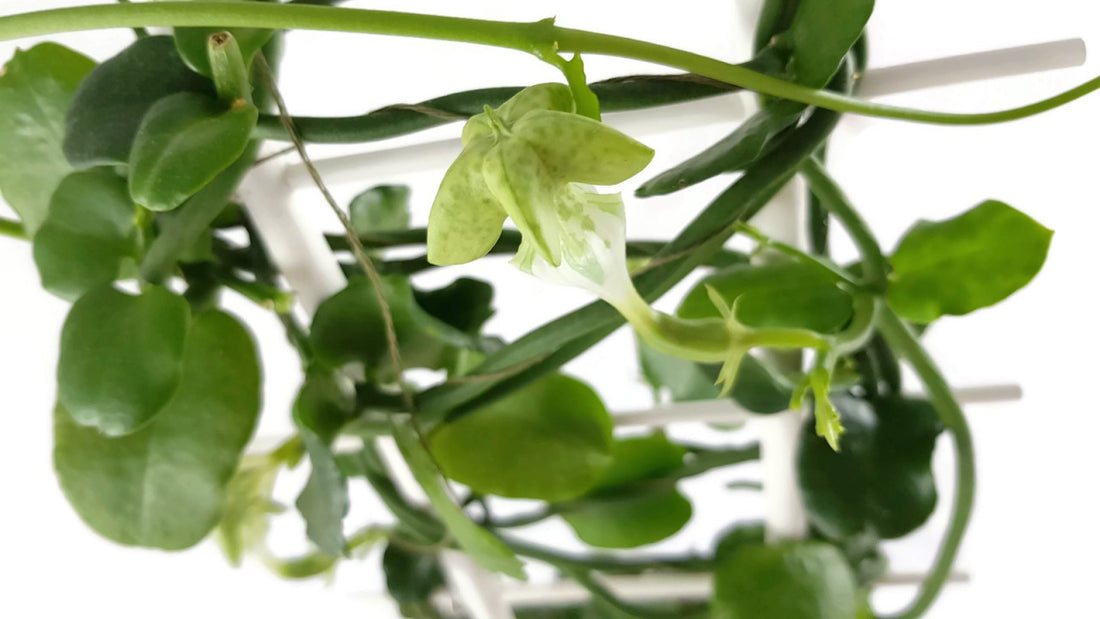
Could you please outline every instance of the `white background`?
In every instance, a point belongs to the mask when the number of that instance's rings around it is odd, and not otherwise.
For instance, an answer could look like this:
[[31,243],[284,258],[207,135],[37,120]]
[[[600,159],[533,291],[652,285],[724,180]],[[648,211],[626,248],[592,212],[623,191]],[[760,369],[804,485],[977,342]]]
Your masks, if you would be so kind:
[[[948,376],[957,386],[1010,381],[1022,384],[1026,397],[1019,403],[971,409],[979,458],[978,504],[960,567],[973,574],[971,584],[950,586],[930,617],[1011,616],[1098,617],[1100,608],[1094,592],[1100,548],[1095,473],[1099,470],[1097,380],[1095,309],[1097,210],[1097,96],[1040,117],[993,127],[951,128],[851,117],[844,121],[831,148],[831,168],[889,249],[915,218],[947,218],[989,197],[1007,201],[1056,231],[1046,268],[1032,284],[1000,307],[941,322],[926,339]],[[211,543],[180,554],[122,548],[100,539],[75,516],[58,490],[50,465],[50,418],[57,339],[67,305],[40,290],[28,245],[0,237],[0,410],[4,440],[0,453],[0,617],[36,617],[78,612],[128,617],[226,616],[249,611],[269,616],[387,616],[387,611],[370,611],[361,595],[379,589],[372,562],[342,570],[335,585],[282,582],[253,565],[231,570]],[[288,41],[282,84],[293,113],[325,115],[357,113],[395,102],[413,102],[459,89],[557,79],[553,71],[523,54],[455,44],[335,34],[293,34]],[[1099,50],[1097,10],[1089,0],[968,1],[927,0],[923,2],[880,2],[870,26],[872,67],[1078,36]],[[561,2],[439,2],[390,0],[349,5],[526,21],[557,14],[559,24],[647,39],[734,61],[744,58],[750,45],[743,34],[754,16],[754,3],[681,0],[674,3]],[[892,96],[883,101],[921,108],[964,111],[999,109],[1048,96],[1100,73],[1100,62],[1082,68]],[[581,292],[556,289],[516,273],[501,262],[488,261],[462,270],[498,281],[497,309],[489,329],[511,338],[588,300]],[[274,438],[287,431],[288,403],[298,378],[296,363],[271,318],[235,302],[259,339],[268,383],[261,435]],[[649,392],[639,385],[628,332],[624,331],[566,368],[594,383],[613,410],[648,406]],[[671,197],[627,202],[631,236],[667,238],[729,181],[720,178]],[[645,178],[724,135],[741,111],[731,104],[731,124],[642,136],[658,153]],[[743,492],[699,500],[693,527],[664,546],[703,547],[728,510],[752,509]],[[335,187],[342,200],[376,182],[411,182],[416,222],[423,223],[442,168],[424,173],[379,177],[364,169],[362,181]],[[919,570],[929,561],[943,525],[947,499],[929,526],[895,548],[896,570]],[[132,40],[129,32],[120,30],[56,37],[97,60],[106,58]],[[587,58],[592,78],[654,70],[628,61]],[[78,2],[5,0],[0,9],[5,14]],[[950,449],[945,440],[937,456],[942,496],[949,497]],[[356,523],[376,518],[366,490],[356,487],[356,499],[368,506],[351,515]],[[911,591],[896,588],[879,597],[882,610],[897,606]],[[454,126],[397,143],[456,135]],[[287,540],[301,535],[291,520],[277,530]],[[564,528],[548,528],[564,544],[574,544]],[[326,226],[333,224],[313,195],[302,195],[313,202]],[[0,43],[0,58],[9,58],[16,43]],[[446,282],[459,270],[432,275],[431,282]]]

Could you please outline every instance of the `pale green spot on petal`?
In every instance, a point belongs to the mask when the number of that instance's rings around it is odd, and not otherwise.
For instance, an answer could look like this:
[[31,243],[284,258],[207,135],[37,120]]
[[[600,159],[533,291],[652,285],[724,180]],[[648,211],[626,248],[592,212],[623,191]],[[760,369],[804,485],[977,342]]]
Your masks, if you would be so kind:
[[499,238],[507,214],[485,183],[483,169],[486,154],[493,146],[492,138],[482,138],[468,145],[448,170],[440,186],[429,216],[427,240],[429,262],[439,265],[461,264],[474,260],[486,254]]
[[513,125],[512,131],[516,139],[522,139],[534,148],[553,177],[559,180],[598,185],[613,185],[629,179],[644,169],[653,157],[653,150],[628,136],[600,122],[574,114],[547,110],[531,112]]

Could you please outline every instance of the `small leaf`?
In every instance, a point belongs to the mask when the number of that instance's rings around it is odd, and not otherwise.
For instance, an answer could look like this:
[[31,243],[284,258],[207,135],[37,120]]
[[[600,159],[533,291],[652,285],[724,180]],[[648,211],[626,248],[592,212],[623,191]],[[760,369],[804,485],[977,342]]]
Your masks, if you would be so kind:
[[931,461],[936,439],[942,427],[934,410],[928,402],[897,397],[866,402],[845,396],[833,396],[833,401],[840,413],[845,432],[840,438],[840,451],[836,452],[814,435],[813,420],[808,420],[803,430],[797,457],[799,484],[811,524],[826,537],[839,540],[869,532],[884,540],[904,536],[924,523],[935,508],[937,496]]
[[464,333],[477,334],[485,323],[494,313],[492,305],[494,290],[491,284],[482,280],[463,277],[457,279],[445,287],[433,290],[413,290],[416,303],[426,312],[437,319]]
[[191,71],[179,58],[170,36],[151,36],[139,39],[127,48],[92,71],[77,90],[65,121],[64,152],[70,163],[78,168],[106,165],[128,165],[135,135],[147,111],[159,100],[169,95],[184,92],[215,96],[213,84],[207,79]]
[[190,313],[186,300],[162,288],[150,288],[138,296],[127,295],[105,284],[88,292],[73,305],[63,327],[58,365],[58,396],[60,404],[78,424],[92,427],[110,437],[134,432],[155,417],[169,401],[181,380]]
[[767,105],[746,120],[727,136],[705,150],[642,184],[636,191],[637,197],[647,197],[668,194],[698,183],[720,174],[744,170],[766,152],[766,148],[779,133],[797,122],[805,106],[785,101],[776,101]]
[[63,179],[51,199],[47,218],[34,238],[34,256],[44,289],[64,299],[73,301],[95,286],[112,282],[119,276],[124,263],[135,258],[138,251],[136,238],[135,207],[128,195],[126,181],[110,170],[101,169],[72,173]]
[[783,542],[777,544],[749,546],[741,548],[720,565],[715,573],[711,616],[717,619],[852,619],[861,605],[854,577],[842,553],[834,546],[820,542]]
[[902,239],[890,260],[894,268],[887,294],[889,305],[904,318],[917,323],[929,323],[943,315],[962,315],[1000,302],[1027,284],[1038,273],[1046,258],[1052,232],[1021,212],[1001,202],[987,201],[954,218],[940,222],[918,222]]
[[852,300],[850,295],[839,288],[828,276],[805,264],[792,262],[757,266],[738,266],[718,272],[706,278],[686,295],[676,314],[684,318],[721,317],[721,313],[709,298],[706,287],[711,287],[730,305],[736,300],[736,316],[738,321],[751,327],[762,328],[772,327],[803,328],[822,333],[836,332],[847,323],[852,314]]
[[408,423],[398,423],[395,427],[394,437],[415,478],[424,490],[437,513],[451,535],[462,549],[470,555],[473,560],[487,570],[499,572],[520,580],[526,580],[523,565],[507,547],[491,533],[472,522],[452,500],[437,474],[437,469],[431,455],[424,447],[415,430]]
[[485,407],[471,412],[436,429],[430,437],[430,447],[443,472],[449,477],[483,493],[509,497],[562,501],[575,498],[593,488],[610,463],[611,419],[597,394],[584,383],[562,375],[551,375]]
[[382,558],[382,566],[388,593],[399,605],[412,604],[429,600],[432,593],[444,585],[443,573],[437,555],[409,551],[391,543],[387,546]]
[[788,32],[793,46],[790,68],[797,82],[815,88],[824,87],[836,72],[848,51],[861,35],[874,7],[874,0],[801,0]]
[[81,81],[96,64],[79,53],[53,43],[43,43],[25,51],[19,50],[0,72],[0,164],[0,189],[5,200],[19,216],[28,235],[33,237],[47,215],[50,196],[61,181],[72,169],[62,151],[61,138],[64,133],[65,113]]
[[275,482],[282,463],[266,455],[262,456],[245,457],[226,488],[225,506],[217,528],[217,537],[219,544],[231,564],[239,566],[245,554],[262,544],[266,537],[270,516],[281,511],[281,506],[272,499]]
[[245,151],[258,117],[258,110],[254,105],[246,103],[235,104],[228,110],[212,98],[192,93],[179,93],[161,99],[149,109],[135,137],[130,158],[130,191],[134,201],[154,211],[173,210],[209,183],[221,172],[234,163]]
[[409,206],[410,188],[405,185],[377,185],[357,195],[349,205],[349,217],[353,227],[358,234],[365,235],[381,231],[404,230],[408,228],[410,219]]
[[105,437],[95,429],[77,426],[62,405],[55,412],[54,464],[64,493],[82,519],[102,535],[118,543],[174,550],[190,547],[205,537],[218,522],[225,504],[225,491],[258,418],[260,402],[260,379],[255,347],[247,331],[233,318],[221,312],[208,312],[197,317],[188,334],[180,386],[168,405],[147,427],[124,437]]

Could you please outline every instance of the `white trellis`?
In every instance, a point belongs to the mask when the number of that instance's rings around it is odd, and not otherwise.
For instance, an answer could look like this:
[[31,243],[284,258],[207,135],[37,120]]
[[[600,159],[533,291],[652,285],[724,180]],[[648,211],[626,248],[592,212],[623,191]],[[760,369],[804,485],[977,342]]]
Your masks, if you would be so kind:
[[[322,300],[342,289],[347,282],[315,219],[291,200],[294,190],[313,183],[304,166],[278,157],[256,167],[241,185],[240,195],[275,263],[297,295],[303,311],[311,315]],[[804,537],[807,526],[795,479],[794,454],[802,413],[795,411],[771,416],[753,416],[727,400],[687,403],[616,414],[616,425],[661,427],[684,422],[747,422],[758,426],[761,439],[766,528],[770,538]],[[1079,38],[869,70],[862,81],[862,94],[872,96],[1083,65],[1086,49]],[[451,591],[437,599],[447,607],[457,606],[474,619],[510,619],[513,606],[570,604],[585,599],[587,592],[569,581],[543,586],[509,583],[479,568],[469,557],[455,550],[443,553],[442,564]],[[360,179],[365,168],[375,176],[446,167],[461,149],[457,140],[445,140],[395,149],[388,149],[316,161],[317,169],[331,183]],[[607,122],[637,135],[731,120],[730,95],[682,105],[674,116],[655,109],[608,115]],[[706,598],[711,583],[706,575],[645,575],[605,579],[611,590],[627,599],[642,601],[666,598]],[[799,197],[790,191],[773,209],[786,210],[785,216],[763,228],[771,236],[799,245],[801,232]],[[399,487],[409,500],[425,505],[426,499],[395,450],[382,445],[382,454]],[[1016,385],[995,385],[955,391],[962,403],[1009,401],[1021,397]],[[917,583],[924,577],[919,574],[891,574],[884,582]],[[955,574],[953,580],[966,581],[966,574]]]

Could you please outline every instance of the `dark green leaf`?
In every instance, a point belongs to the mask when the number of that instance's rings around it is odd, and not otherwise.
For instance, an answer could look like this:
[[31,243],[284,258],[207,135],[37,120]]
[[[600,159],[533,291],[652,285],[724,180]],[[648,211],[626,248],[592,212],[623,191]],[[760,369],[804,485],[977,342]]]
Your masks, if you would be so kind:
[[377,185],[358,194],[349,205],[349,217],[356,232],[363,235],[384,231],[403,230],[408,228],[410,219],[409,206],[410,188],[404,185]]
[[611,419],[597,394],[584,383],[562,375],[551,375],[452,423],[440,425],[430,436],[430,448],[445,475],[483,493],[509,497],[562,501],[576,498],[594,487],[611,462]]
[[766,539],[766,530],[763,521],[753,521],[738,523],[722,533],[715,545],[714,556],[716,561],[720,563],[726,562],[738,551],[744,548],[764,544]]
[[293,416],[310,459],[311,473],[306,485],[296,501],[296,506],[306,522],[306,534],[322,552],[336,557],[344,553],[346,541],[343,531],[343,520],[350,508],[346,477],[340,469],[330,446],[339,428],[351,418],[353,413],[353,397],[342,390],[334,377],[312,371],[307,377],[295,402]]
[[392,598],[400,605],[411,604],[428,600],[433,592],[444,585],[443,575],[437,555],[413,552],[390,543],[384,552],[382,559],[382,566],[386,581],[387,590]]
[[427,495],[433,507],[451,535],[462,549],[476,562],[487,570],[499,572],[521,580],[526,579],[523,565],[507,547],[491,533],[472,522],[452,500],[437,474],[437,468],[430,453],[426,450],[415,430],[406,423],[398,423],[395,427],[394,437],[401,452],[415,477]]
[[6,201],[18,214],[28,235],[33,237],[47,215],[50,196],[60,182],[72,169],[62,152],[61,137],[64,132],[65,112],[80,82],[95,65],[93,61],[78,53],[53,43],[43,43],[25,51],[19,50],[0,72],[0,158],[0,188]]
[[197,316],[188,334],[180,387],[164,410],[146,427],[125,437],[105,437],[95,429],[77,426],[61,405],[55,413],[55,440],[54,463],[63,491],[79,515],[97,532],[118,543],[178,550],[198,543],[217,523],[224,507],[226,487],[235,471],[243,449],[254,429],[260,406],[260,374],[254,345],[248,333],[234,318],[218,311]]
[[149,109],[134,138],[130,159],[130,194],[136,202],[152,210],[161,211],[174,209],[209,183],[220,173],[240,158],[248,145],[258,113],[256,106],[247,103],[235,104],[228,109],[208,96],[192,93],[178,93],[161,99]]
[[804,109],[804,105],[778,100],[769,104],[746,120],[727,136],[705,150],[642,184],[636,191],[637,197],[647,197],[671,193],[711,178],[719,174],[743,170],[759,158],[776,135],[796,122]]
[[740,549],[718,567],[715,573],[712,615],[713,619],[854,619],[860,604],[855,580],[843,555],[836,547],[822,542],[783,542],[778,544],[749,546]]
[[425,312],[460,331],[470,334],[477,334],[483,325],[494,313],[492,305],[494,293],[492,285],[482,280],[463,277],[442,288],[427,291],[417,289],[413,291],[416,302]]
[[130,46],[92,71],[77,90],[65,121],[64,153],[73,167],[82,168],[100,165],[125,165],[129,163],[132,143],[145,114],[157,101],[171,94],[189,92],[214,96],[214,87],[210,81],[189,70],[177,55],[171,36],[153,36],[139,39]]
[[934,410],[927,401],[896,398],[879,400],[869,403],[846,396],[834,396],[833,402],[840,413],[845,432],[840,438],[840,452],[835,452],[815,435],[812,419],[804,426],[798,454],[799,484],[811,524],[828,538],[842,539],[868,531],[884,539],[900,537],[917,528],[932,514],[938,498],[931,468],[931,459],[937,435],[942,429]]
[[49,213],[34,240],[34,259],[40,273],[43,289],[72,302],[97,285],[113,282],[118,277],[125,262],[136,258],[137,248],[134,205],[129,197],[126,181],[109,170],[102,169],[73,173],[64,178],[51,198]]
[[804,85],[816,88],[824,87],[837,71],[846,54],[859,38],[874,8],[874,0],[801,0],[788,32],[793,46],[790,69],[796,81]]
[[999,302],[1027,284],[1038,272],[1044,263],[1053,233],[1023,213],[1001,202],[987,201],[954,218],[940,222],[918,222],[902,239],[890,260],[893,270],[887,296],[889,304],[902,318],[919,323],[928,323],[943,315],[962,315]]
[[823,333],[835,332],[847,323],[852,313],[852,300],[849,294],[838,288],[828,275],[806,264],[794,262],[786,262],[759,266],[738,266],[710,275],[689,292],[677,311],[678,315],[685,318],[709,318],[720,317],[720,312],[709,299],[705,286],[712,286],[727,303],[737,302],[737,318],[744,324],[758,328],[771,327],[804,328]]
[[60,404],[78,424],[92,427],[106,435],[115,436],[133,432],[158,415],[177,389],[185,360],[184,351],[190,317],[188,305],[184,299],[162,288],[150,288],[138,296],[127,295],[106,284],[90,291],[73,304],[62,330],[58,368],[58,396]]

